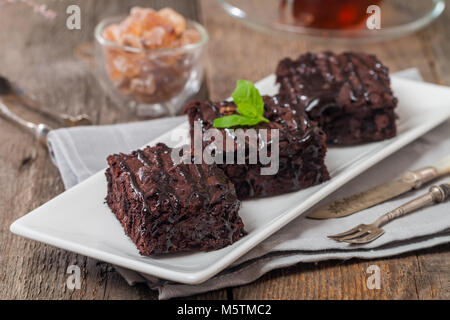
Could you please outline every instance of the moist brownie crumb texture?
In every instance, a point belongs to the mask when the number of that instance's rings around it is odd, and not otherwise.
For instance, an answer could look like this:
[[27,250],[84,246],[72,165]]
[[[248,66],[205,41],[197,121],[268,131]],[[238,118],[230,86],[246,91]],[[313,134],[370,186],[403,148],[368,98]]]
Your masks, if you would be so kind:
[[[289,105],[287,96],[278,95],[274,97],[264,96],[264,116],[271,121],[267,123],[261,123],[251,128],[258,129],[279,129],[279,172],[274,175],[261,175],[262,164],[258,162],[257,164],[235,164],[223,164],[219,165],[234,184],[240,200],[251,198],[273,196],[313,186],[329,179],[329,175],[324,162],[326,151],[326,137],[322,130],[314,123],[310,121],[303,111],[292,109]],[[199,123],[203,131],[212,128],[214,119],[236,112],[236,104],[229,102],[193,101],[186,106],[185,111],[188,115],[191,127],[191,142],[194,135],[194,123]],[[220,129],[225,136],[230,134],[230,130]],[[231,151],[222,149],[218,152]],[[269,138],[268,145],[272,144]],[[248,158],[248,149],[246,153]]]
[[311,119],[318,122],[319,126],[325,131],[329,143],[346,145],[387,139],[396,136],[396,116],[394,110],[397,105],[397,100],[393,95],[390,85],[388,70],[375,56],[361,53],[348,53],[336,54],[329,52],[315,54],[307,53],[294,60],[287,58],[280,62],[276,71],[277,81],[280,85],[280,93],[289,95],[293,107],[306,111]]
[[171,158],[171,149],[162,144],[128,154],[116,154],[108,157],[109,167],[106,172],[108,187],[107,203],[122,225],[126,233],[136,245],[141,254],[145,255],[196,250],[215,250],[227,246],[240,239],[244,234],[243,223],[238,214],[240,204],[233,185],[220,169],[214,165],[206,165],[186,164],[174,165]]

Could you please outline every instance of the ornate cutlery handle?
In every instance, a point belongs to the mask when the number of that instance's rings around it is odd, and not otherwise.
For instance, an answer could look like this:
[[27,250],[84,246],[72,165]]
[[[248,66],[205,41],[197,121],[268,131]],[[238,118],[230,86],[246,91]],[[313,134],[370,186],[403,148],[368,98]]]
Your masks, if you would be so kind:
[[416,210],[424,207],[432,203],[438,203],[443,202],[450,198],[450,183],[446,183],[438,186],[432,186],[428,193],[405,204],[382,216],[375,222],[376,227],[380,227],[398,218],[406,215]]
[[51,129],[47,125],[43,124],[35,124],[31,122],[25,120],[19,117],[11,111],[9,110],[7,106],[0,102],[0,113],[17,124],[21,126],[30,132],[42,143],[46,146],[47,140],[47,135]]
[[402,176],[402,180],[407,183],[412,185],[416,189],[420,188],[422,185],[438,177],[450,174],[450,154],[448,156],[442,159],[431,166],[423,168],[413,171],[407,172]]

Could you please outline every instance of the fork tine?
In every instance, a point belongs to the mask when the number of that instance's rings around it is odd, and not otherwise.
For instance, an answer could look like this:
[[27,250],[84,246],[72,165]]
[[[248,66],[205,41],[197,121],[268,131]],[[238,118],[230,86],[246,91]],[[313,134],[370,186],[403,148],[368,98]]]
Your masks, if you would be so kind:
[[367,235],[365,234],[370,234],[370,231],[366,229],[361,229],[360,231],[354,234],[351,234],[351,235],[339,238],[340,241],[344,241],[354,239],[361,238],[365,236]]
[[379,237],[384,234],[384,230],[380,229],[373,232],[372,232],[365,236],[361,238],[357,238],[342,240],[342,241],[353,244],[363,244],[368,243],[373,241]]
[[355,233],[360,231],[360,229],[362,225],[359,225],[345,232],[338,234],[333,235],[329,235],[328,237],[333,239],[337,238],[341,238]]

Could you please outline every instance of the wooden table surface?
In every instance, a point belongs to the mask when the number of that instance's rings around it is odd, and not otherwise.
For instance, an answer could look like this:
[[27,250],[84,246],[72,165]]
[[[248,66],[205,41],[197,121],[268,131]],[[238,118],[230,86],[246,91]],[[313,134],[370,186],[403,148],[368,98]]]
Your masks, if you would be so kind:
[[[255,81],[273,72],[278,61],[285,56],[295,57],[306,51],[356,49],[374,53],[393,71],[417,66],[426,81],[450,85],[450,14],[448,9],[438,21],[419,33],[390,42],[349,47],[286,40],[253,31],[228,16],[214,0],[143,1],[97,0],[67,0],[55,1],[47,0],[48,5],[59,14],[54,21],[48,21],[22,4],[7,4],[0,9],[0,73],[19,84],[39,101],[42,107],[53,112],[88,113],[99,125],[135,120],[115,106],[101,90],[87,64],[74,58],[74,49],[80,44],[93,40],[93,28],[103,17],[124,13],[133,5],[160,7],[168,4],[189,17],[201,21],[209,31],[211,39],[208,49],[206,84],[199,96],[220,99],[228,97],[234,88],[236,79],[241,78]],[[9,122],[0,118],[0,299],[157,299],[157,294],[141,284],[131,288],[109,264],[16,236],[10,233],[9,226],[16,219],[65,191],[57,169],[52,164],[46,150],[38,145],[34,139]],[[374,261],[330,261],[313,264],[300,263],[289,268],[270,272],[252,284],[190,297],[198,299],[450,299],[450,244],[434,248]],[[72,263],[82,268],[82,289],[71,291],[66,288],[66,269]],[[66,7],[71,4],[79,4],[82,13],[81,30],[67,30],[66,25]],[[381,290],[369,290],[366,286],[366,269],[373,263],[381,268]],[[29,120],[53,123],[39,115],[13,107]]]

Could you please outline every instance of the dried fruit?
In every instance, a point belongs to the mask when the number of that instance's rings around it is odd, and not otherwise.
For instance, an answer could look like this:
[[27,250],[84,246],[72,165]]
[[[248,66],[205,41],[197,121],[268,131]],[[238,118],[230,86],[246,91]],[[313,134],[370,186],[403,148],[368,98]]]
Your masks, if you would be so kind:
[[162,17],[174,27],[176,35],[178,36],[182,34],[185,31],[186,27],[186,22],[183,16],[177,13],[177,12],[170,8],[164,8],[159,11],[158,14]]
[[132,7],[129,16],[120,23],[110,25],[104,29],[102,35],[106,40],[128,48],[121,48],[105,47],[106,61],[107,70],[110,78],[121,93],[130,96],[139,101],[150,103],[165,101],[180,93],[188,80],[195,61],[187,53],[152,53],[152,50],[166,48],[176,48],[201,41],[200,33],[195,29],[187,29],[185,18],[171,8],[166,8],[156,11],[150,8]]

